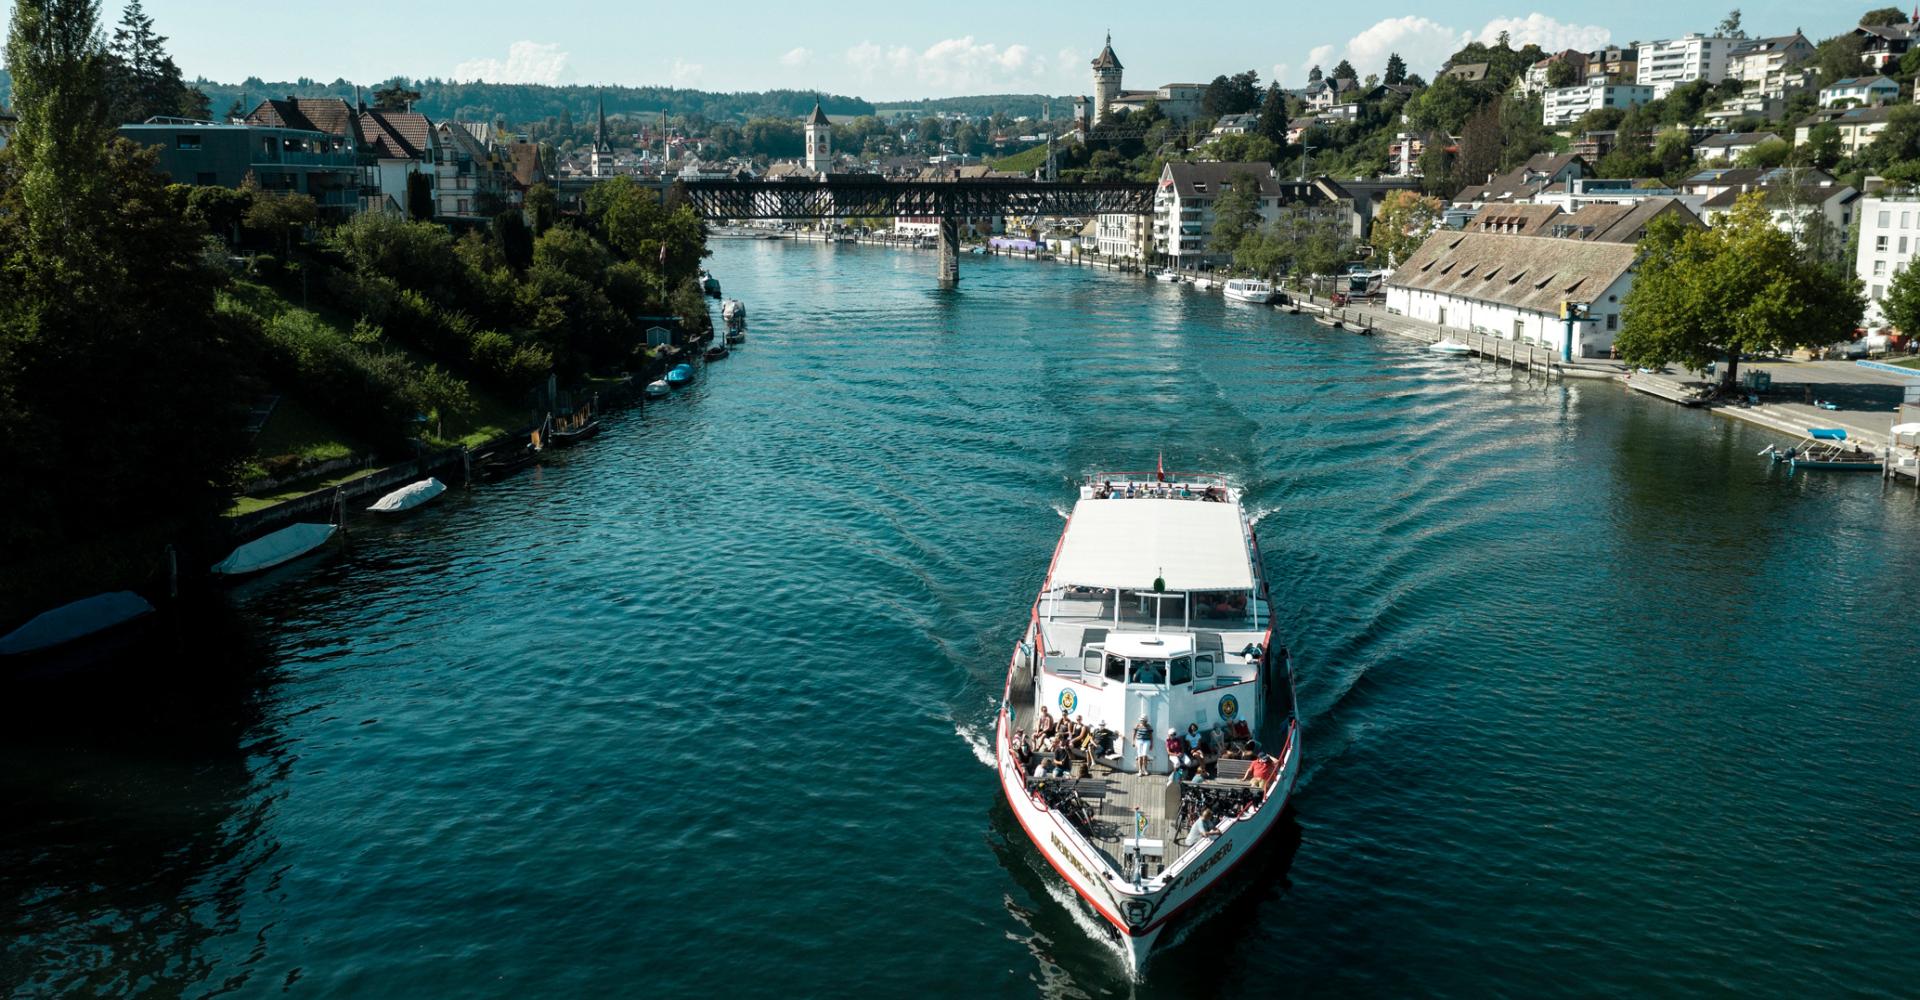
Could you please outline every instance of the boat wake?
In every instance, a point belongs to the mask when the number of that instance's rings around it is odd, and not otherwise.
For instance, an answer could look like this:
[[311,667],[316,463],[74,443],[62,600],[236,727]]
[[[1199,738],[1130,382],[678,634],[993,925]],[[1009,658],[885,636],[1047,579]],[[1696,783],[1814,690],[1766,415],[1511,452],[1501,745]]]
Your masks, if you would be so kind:
[[1053,502],[1048,505],[1063,521],[1070,519],[1070,509],[1065,505],[1058,502]]
[[990,737],[975,726],[964,723],[956,722],[954,726],[956,734],[968,744],[974,755],[981,763],[991,769],[995,767],[995,759]]

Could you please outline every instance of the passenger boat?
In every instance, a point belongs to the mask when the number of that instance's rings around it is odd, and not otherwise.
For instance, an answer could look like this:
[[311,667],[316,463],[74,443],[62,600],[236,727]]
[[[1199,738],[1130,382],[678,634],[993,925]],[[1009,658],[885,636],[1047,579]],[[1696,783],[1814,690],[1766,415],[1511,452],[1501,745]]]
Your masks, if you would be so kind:
[[671,388],[682,388],[692,383],[695,377],[692,365],[685,363],[675,365],[665,374],[664,379]]
[[1449,336],[1431,344],[1427,348],[1430,352],[1448,355],[1466,355],[1472,353],[1472,348],[1466,344]]
[[430,477],[386,494],[366,509],[370,512],[389,515],[404,513],[418,508],[443,495],[448,487],[436,478]]
[[[1204,898],[1222,893],[1238,867],[1277,826],[1300,767],[1299,730],[1289,656],[1275,644],[1256,535],[1242,508],[1240,490],[1219,475],[1097,474],[1084,481],[1010,664],[995,728],[995,767],[1003,791],[1026,836],[1118,942],[1130,972],[1140,973],[1155,945]],[[1032,736],[1043,712],[1084,721],[1121,737],[1074,762],[1071,777],[1048,772],[1060,759],[1034,751]],[[1217,751],[1223,741],[1257,740],[1258,759],[1217,759],[1215,777],[1171,779],[1169,742],[1192,725]],[[1201,808],[1216,811],[1211,833],[1194,829]],[[1141,745],[1131,735],[1142,722],[1149,738]]]
[[236,577],[261,572],[284,564],[321,548],[337,534],[339,525],[328,523],[296,523],[236,547],[226,558],[210,568],[215,575]]
[[1271,304],[1275,297],[1275,289],[1270,281],[1247,278],[1237,278],[1227,281],[1223,293],[1227,300],[1258,304]]
[[648,383],[644,390],[646,396],[654,398],[664,397],[670,393],[672,387],[663,379],[657,379]]
[[1883,467],[1882,457],[1856,445],[1847,444],[1847,431],[1843,428],[1808,428],[1809,442],[1781,451],[1769,445],[1762,454],[1771,454],[1771,464],[1787,463],[1791,469],[1816,469],[1842,471],[1880,471]]

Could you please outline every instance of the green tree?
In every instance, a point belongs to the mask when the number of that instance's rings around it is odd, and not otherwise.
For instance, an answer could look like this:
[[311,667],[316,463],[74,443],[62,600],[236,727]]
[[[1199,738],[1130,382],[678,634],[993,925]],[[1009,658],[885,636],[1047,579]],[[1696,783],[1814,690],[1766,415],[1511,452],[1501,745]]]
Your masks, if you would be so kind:
[[1388,192],[1375,216],[1369,237],[1377,258],[1393,267],[1409,258],[1440,225],[1446,207],[1439,198],[1407,190]]
[[1880,303],[1881,311],[1888,324],[1904,335],[1920,330],[1920,269],[1908,264],[1896,272],[1888,286]]
[[1858,23],[1863,26],[1891,26],[1906,23],[1909,16],[1899,8],[1890,6],[1867,11],[1860,19]]
[[1824,170],[1831,170],[1839,163],[1843,155],[1843,141],[1838,127],[1829,122],[1811,128],[1804,150],[1804,154],[1809,164]]
[[404,79],[396,78],[386,86],[375,91],[374,96],[374,107],[379,110],[400,111],[409,110],[414,103],[422,99],[421,92],[409,86]]
[[1230,179],[1224,191],[1215,199],[1214,208],[1215,220],[1209,245],[1210,251],[1215,254],[1230,257],[1235,254],[1242,240],[1258,228],[1260,221],[1260,182],[1258,177],[1250,171],[1236,172]]
[[543,182],[533,185],[525,194],[523,200],[523,209],[529,228],[536,239],[552,227],[557,217],[557,195],[551,186]]
[[407,175],[406,206],[408,216],[412,221],[423,222],[432,220],[436,214],[431,175],[420,172],[412,172]]
[[1748,35],[1742,27],[1742,11],[1735,7],[1719,24],[1715,32],[1716,36],[1738,39],[1745,39]]
[[1222,162],[1253,162],[1276,163],[1281,159],[1281,148],[1265,136],[1255,133],[1223,135],[1210,141],[1196,153],[1204,154],[1205,158]]
[[263,192],[254,196],[243,217],[245,227],[281,242],[284,253],[291,255],[294,238],[314,223],[317,217],[317,205],[312,197],[303,193],[289,192],[273,194]]
[[1735,385],[1739,360],[1755,353],[1825,345],[1847,338],[1858,324],[1863,308],[1857,280],[1822,265],[1775,225],[1760,193],[1746,195],[1712,228],[1691,228],[1670,215],[1654,220],[1641,244],[1634,283],[1623,304],[1624,325],[1616,344],[1628,364],[1658,366],[1677,361],[1697,369],[1725,358],[1724,387]]
[[1285,95],[1275,81],[1269,87],[1261,102],[1259,116],[1254,131],[1279,147],[1284,147],[1290,124]]
[[1859,36],[1849,32],[1824,40],[1817,45],[1815,52],[1807,64],[1818,72],[1817,86],[1825,87],[1841,79],[1862,75],[1870,70],[1863,54],[1863,41]]
[[98,160],[111,135],[107,124],[108,62],[96,35],[97,5],[89,0],[21,0],[15,4],[6,55],[18,123],[9,146],[16,160],[17,184],[27,225],[23,242],[11,246],[25,251],[27,271],[59,288],[71,278],[95,270],[105,259],[93,242],[107,230],[106,208],[111,199]]
[[1261,93],[1258,87],[1258,75],[1254,70],[1249,70],[1230,76],[1217,76],[1209,85],[1202,96],[1202,112],[1207,118],[1217,119],[1225,115],[1250,112],[1260,105]]
[[1763,142],[1741,153],[1737,159],[1736,165],[1745,168],[1773,168],[1786,164],[1793,150],[1792,144],[1780,138]]
[[192,186],[185,189],[187,218],[199,223],[212,233],[232,244],[238,244],[239,231],[253,203],[255,195],[254,191],[211,186]]
[[1396,52],[1390,54],[1385,67],[1383,82],[1389,85],[1396,85],[1405,83],[1407,79],[1407,69],[1404,61]]
[[1572,86],[1580,82],[1579,70],[1570,60],[1556,59],[1549,64],[1547,71],[1547,86],[1557,88]]
[[1338,79],[1358,80],[1358,73],[1348,60],[1342,59],[1334,68],[1331,73],[1331,78]]

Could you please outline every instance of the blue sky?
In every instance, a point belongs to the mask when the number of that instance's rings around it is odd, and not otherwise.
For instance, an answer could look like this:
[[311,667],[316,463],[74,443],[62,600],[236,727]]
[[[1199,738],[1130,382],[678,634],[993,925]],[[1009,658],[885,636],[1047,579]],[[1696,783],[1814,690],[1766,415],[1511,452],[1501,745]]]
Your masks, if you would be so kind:
[[[185,74],[235,82],[250,76],[372,82],[398,74],[514,82],[668,84],[712,90],[815,89],[885,100],[1001,92],[1080,93],[1090,91],[1088,63],[1110,28],[1131,89],[1207,79],[1247,68],[1297,87],[1311,64],[1350,58],[1362,74],[1380,69],[1389,51],[1400,51],[1413,71],[1428,76],[1459,43],[1507,28],[1518,42],[1535,41],[1554,49],[1659,38],[1712,29],[1736,2],[1751,34],[1786,34],[1799,27],[1816,41],[1849,28],[1862,11],[1882,4],[1829,0],[1673,0],[1662,3],[1501,3],[1478,0],[1430,0],[1416,4],[1237,4],[1214,6],[1122,0],[1100,3],[982,0],[961,3],[849,0],[820,2],[610,3],[605,0],[480,0],[435,4],[338,0],[290,5],[244,0],[145,0]],[[122,0],[102,0],[104,22],[118,20]]]

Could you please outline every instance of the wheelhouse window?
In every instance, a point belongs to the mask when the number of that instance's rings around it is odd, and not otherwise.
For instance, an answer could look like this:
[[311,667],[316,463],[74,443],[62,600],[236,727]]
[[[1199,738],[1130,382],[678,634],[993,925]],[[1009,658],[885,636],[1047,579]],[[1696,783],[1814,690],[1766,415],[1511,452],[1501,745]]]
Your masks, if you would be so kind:
[[1186,655],[1172,657],[1169,663],[1169,683],[1176,686],[1190,683],[1193,678],[1193,658]]
[[1105,657],[1105,678],[1121,683],[1127,679],[1127,660],[1123,657],[1110,654]]

